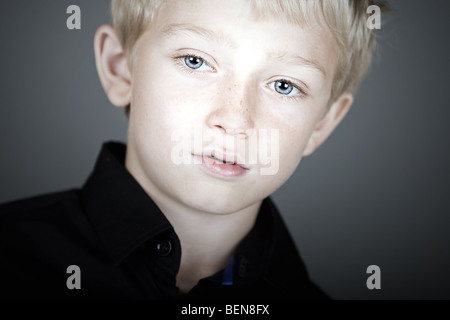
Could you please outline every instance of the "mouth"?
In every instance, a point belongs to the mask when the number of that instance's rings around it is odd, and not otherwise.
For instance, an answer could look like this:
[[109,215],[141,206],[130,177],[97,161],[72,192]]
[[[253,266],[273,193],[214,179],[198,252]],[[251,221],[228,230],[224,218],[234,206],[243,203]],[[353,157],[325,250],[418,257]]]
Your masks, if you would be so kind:
[[249,168],[247,167],[238,160],[237,156],[226,154],[219,153],[214,150],[210,152],[205,152],[201,155],[191,154],[198,162],[196,163],[201,163],[203,168],[208,172],[214,174],[212,175],[228,178],[235,178],[243,176],[249,171]]
[[209,153],[205,155],[202,155],[210,159],[216,161],[224,163],[222,164],[237,165],[237,160],[235,156],[224,155],[220,156],[216,156],[216,152],[212,150],[210,156]]
[[219,161],[219,162],[222,161],[224,165],[225,164],[235,165],[238,163],[234,162],[230,162],[222,160],[212,156],[208,156],[208,158],[212,160]]

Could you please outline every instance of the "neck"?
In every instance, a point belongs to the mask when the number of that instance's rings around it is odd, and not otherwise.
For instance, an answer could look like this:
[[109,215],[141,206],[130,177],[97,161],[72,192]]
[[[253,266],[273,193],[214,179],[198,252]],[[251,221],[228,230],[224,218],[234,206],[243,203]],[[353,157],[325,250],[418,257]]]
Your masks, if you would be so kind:
[[225,268],[230,261],[238,245],[253,227],[261,204],[261,202],[253,205],[238,212],[225,215],[218,215],[210,213],[199,212],[186,207],[179,203],[162,201],[154,199],[167,218],[173,226],[180,240],[182,249],[182,254],[179,272],[177,276],[177,284],[182,294],[188,292],[201,279],[212,275]]

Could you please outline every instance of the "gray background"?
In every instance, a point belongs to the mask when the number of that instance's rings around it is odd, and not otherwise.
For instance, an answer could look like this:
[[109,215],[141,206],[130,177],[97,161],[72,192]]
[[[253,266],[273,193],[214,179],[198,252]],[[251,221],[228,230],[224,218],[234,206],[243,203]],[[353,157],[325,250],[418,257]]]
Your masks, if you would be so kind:
[[[304,159],[296,173],[274,196],[297,243],[313,279],[327,292],[338,299],[450,299],[450,232],[449,202],[450,154],[448,146],[450,106],[448,102],[450,68],[449,25],[450,1],[390,0],[396,11],[384,17],[379,50],[370,74],[363,84],[350,114],[326,144],[311,157]],[[95,159],[104,140],[126,140],[126,121],[121,110],[110,105],[102,89],[96,73],[92,44],[95,30],[99,25],[110,21],[108,0],[41,1],[1,0],[0,5],[0,148],[0,202],[81,186],[93,167]],[[80,5],[82,14],[82,30],[72,32],[66,28],[66,8],[71,4]],[[371,291],[366,288],[366,268],[373,264],[380,266],[382,274],[382,289]]]

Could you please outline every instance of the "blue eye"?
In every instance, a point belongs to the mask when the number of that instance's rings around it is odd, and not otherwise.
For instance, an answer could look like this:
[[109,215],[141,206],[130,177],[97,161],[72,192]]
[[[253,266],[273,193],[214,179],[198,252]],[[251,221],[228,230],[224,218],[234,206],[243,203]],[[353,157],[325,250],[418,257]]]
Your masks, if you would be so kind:
[[200,69],[205,63],[203,59],[193,56],[186,56],[184,59],[184,61],[187,67],[188,67],[195,70]]
[[291,98],[300,97],[304,95],[305,95],[304,91],[289,81],[287,80],[282,80],[282,79],[273,82],[269,84],[269,88],[279,94],[283,96],[289,97]]
[[274,84],[274,88],[276,92],[281,94],[284,95],[289,95],[294,90],[294,86],[290,83],[285,81],[276,81]]

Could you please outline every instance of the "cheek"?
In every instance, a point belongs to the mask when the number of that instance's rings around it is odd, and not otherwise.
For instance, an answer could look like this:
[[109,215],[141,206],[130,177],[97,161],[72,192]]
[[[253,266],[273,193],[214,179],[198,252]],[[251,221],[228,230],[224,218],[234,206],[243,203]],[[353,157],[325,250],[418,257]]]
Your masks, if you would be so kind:
[[185,77],[177,73],[174,66],[167,62],[158,64],[149,62],[137,71],[134,80],[137,86],[133,86],[132,98],[133,96],[132,104],[143,117],[153,119],[160,123],[171,123],[180,126],[194,123],[200,119],[208,102],[212,100],[212,95],[210,91],[205,88],[187,81]]
[[303,154],[303,152],[309,139],[309,135],[306,131],[297,129],[295,130],[286,130],[280,138],[280,157],[282,165],[280,167],[284,170],[288,172],[283,173],[289,175],[295,170],[299,163]]
[[163,134],[167,134],[176,129],[176,125],[181,123],[184,115],[181,105],[182,97],[174,90],[169,78],[153,76],[156,74],[165,74],[156,71],[152,74],[144,69],[137,73],[133,80],[135,84],[133,87],[131,107],[130,129],[134,129],[148,138],[153,138],[157,137],[161,140]]
[[280,144],[283,149],[284,153],[288,154],[295,158],[299,158],[302,154],[308,142],[314,127],[310,121],[300,121],[293,126],[292,125],[283,130],[283,136]]
[[[272,128],[277,128],[278,134],[278,141],[267,141],[267,145],[271,145],[272,163],[277,161],[279,169],[276,179],[283,183],[295,170],[299,164],[303,155],[305,149],[315,128],[316,121],[318,117],[314,112],[301,111],[283,114],[281,113],[274,114],[265,122],[264,126]],[[304,108],[304,110],[315,110],[312,108]]]
[[[285,126],[280,128],[279,133],[279,142],[276,146],[271,148],[271,154],[269,166],[265,164],[258,170],[265,173],[258,176],[258,182],[259,180],[258,186],[262,195],[268,196],[278,189],[282,185],[286,182],[296,169],[301,161],[302,155],[307,143],[309,135],[308,130],[301,130]],[[264,155],[260,158],[264,159]]]
[[186,142],[186,138],[191,136],[191,128],[199,124],[204,117],[204,109],[209,97],[202,89],[188,86],[175,75],[165,76],[172,71],[160,66],[154,69],[144,66],[135,73],[132,97],[132,108],[129,127],[129,139],[133,139],[140,148],[142,155],[146,159],[152,159],[152,166],[156,165],[157,162],[170,167],[176,171],[175,164],[170,161],[173,152]]

